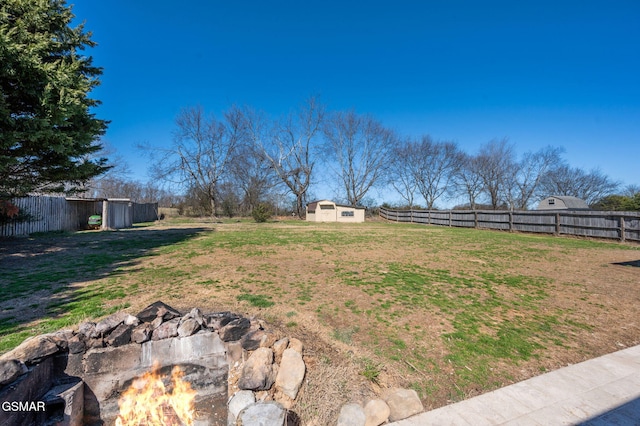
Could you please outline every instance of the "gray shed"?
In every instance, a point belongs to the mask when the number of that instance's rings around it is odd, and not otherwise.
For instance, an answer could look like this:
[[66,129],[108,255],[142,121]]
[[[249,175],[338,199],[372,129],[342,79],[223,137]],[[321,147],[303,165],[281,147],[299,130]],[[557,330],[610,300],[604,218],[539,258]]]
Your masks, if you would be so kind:
[[544,199],[538,204],[537,210],[589,210],[589,207],[585,201],[579,198],[571,196],[552,196]]

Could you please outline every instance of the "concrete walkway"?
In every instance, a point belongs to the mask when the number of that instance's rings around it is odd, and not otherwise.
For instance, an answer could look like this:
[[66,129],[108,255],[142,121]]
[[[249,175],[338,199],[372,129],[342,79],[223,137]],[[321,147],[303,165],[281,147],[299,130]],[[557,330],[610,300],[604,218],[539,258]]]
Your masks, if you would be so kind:
[[520,426],[537,425],[581,425],[585,426],[640,425],[640,345],[564,368],[511,385],[467,400],[430,411],[390,424],[396,426],[479,425],[516,425]]

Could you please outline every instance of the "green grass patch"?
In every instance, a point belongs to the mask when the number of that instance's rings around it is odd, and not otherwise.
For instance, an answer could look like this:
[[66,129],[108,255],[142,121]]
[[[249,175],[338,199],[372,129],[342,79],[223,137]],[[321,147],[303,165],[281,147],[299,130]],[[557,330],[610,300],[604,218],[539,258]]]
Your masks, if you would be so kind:
[[359,326],[352,326],[350,327],[342,328],[334,330],[332,334],[333,338],[339,341],[344,343],[349,344],[353,343],[353,337],[359,330]]
[[255,307],[262,308],[267,308],[273,306],[275,303],[272,301],[270,296],[261,295],[257,294],[245,294],[237,295],[237,300],[242,301],[246,301],[251,305]]
[[379,377],[381,373],[382,366],[374,362],[368,358],[362,358],[361,361],[362,368],[359,373],[368,380],[375,384],[379,384]]

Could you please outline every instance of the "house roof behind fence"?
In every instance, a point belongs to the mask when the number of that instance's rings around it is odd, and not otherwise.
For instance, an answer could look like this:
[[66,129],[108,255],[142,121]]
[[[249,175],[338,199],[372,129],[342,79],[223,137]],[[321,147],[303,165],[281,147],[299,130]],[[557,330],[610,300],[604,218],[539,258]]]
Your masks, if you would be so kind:
[[563,201],[565,205],[568,209],[589,209],[589,207],[585,201],[577,197],[571,196],[558,196],[554,195],[554,196],[549,197],[542,201],[543,202],[549,199],[557,199]]

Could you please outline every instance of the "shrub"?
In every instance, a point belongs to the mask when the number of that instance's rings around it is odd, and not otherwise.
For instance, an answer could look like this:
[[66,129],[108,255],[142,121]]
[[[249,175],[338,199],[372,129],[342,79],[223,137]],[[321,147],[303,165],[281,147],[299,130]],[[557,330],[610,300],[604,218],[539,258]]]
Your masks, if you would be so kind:
[[270,219],[271,217],[271,212],[269,208],[264,204],[259,204],[253,209],[252,214],[253,219],[258,223],[263,223]]

